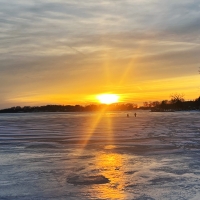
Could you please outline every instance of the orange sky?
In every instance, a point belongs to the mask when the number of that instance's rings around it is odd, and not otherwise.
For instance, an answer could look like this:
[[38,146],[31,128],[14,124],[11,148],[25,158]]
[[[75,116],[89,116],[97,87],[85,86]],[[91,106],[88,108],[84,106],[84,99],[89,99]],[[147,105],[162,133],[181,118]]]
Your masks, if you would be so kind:
[[197,98],[200,94],[200,78],[198,73],[200,60],[200,41],[199,36],[200,30],[199,21],[200,15],[196,9],[199,5],[198,1],[168,1],[160,0],[140,1],[136,0],[114,1],[104,0],[100,2],[94,1],[85,2],[57,0],[41,1],[37,4],[34,0],[18,2],[12,0],[2,2],[0,10],[1,14],[0,53],[0,108],[21,105],[70,104],[86,104],[96,102],[96,95],[103,93],[112,93],[120,95],[120,101],[141,104],[146,101],[169,99],[172,93],[183,93],[186,100]]

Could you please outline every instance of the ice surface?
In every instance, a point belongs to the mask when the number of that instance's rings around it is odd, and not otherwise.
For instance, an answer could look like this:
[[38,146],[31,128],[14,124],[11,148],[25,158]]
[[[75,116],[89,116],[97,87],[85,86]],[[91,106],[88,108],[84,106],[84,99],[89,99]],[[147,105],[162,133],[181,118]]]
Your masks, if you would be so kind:
[[125,112],[111,112],[102,114],[96,113],[40,113],[0,114],[0,199],[15,199],[19,200],[32,199],[36,200],[51,199],[136,199],[140,200],[167,199],[187,199],[196,200],[200,198],[200,112],[186,112],[154,113],[141,111],[137,113],[137,118],[134,117],[134,113],[129,112],[130,117],[128,119]]
[[102,175],[88,176],[83,176],[75,175],[67,178],[67,182],[75,185],[86,185],[101,184],[105,184],[110,182],[108,178],[107,178]]

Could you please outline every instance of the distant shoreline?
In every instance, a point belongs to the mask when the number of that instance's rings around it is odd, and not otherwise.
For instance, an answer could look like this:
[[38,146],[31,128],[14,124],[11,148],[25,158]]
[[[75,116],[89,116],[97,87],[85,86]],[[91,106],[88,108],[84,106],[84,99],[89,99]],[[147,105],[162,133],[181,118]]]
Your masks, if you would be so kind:
[[2,109],[1,108],[0,113],[25,113],[46,112],[76,112],[107,111],[122,111],[143,110],[149,110],[152,112],[166,112],[187,111],[200,111],[200,97],[192,101],[186,101],[178,96],[177,99],[171,99],[170,101],[166,100],[160,101],[162,102],[157,101],[151,102],[152,101],[146,102],[144,102],[144,106],[138,107],[138,105],[133,103],[123,103],[101,104],[92,104],[84,106],[80,105],[54,105],[34,106],[23,106],[25,107],[18,106]]
[[82,112],[108,111],[128,111],[140,109],[135,107],[134,108],[134,104],[126,103],[128,104],[112,104],[108,105],[104,104],[96,105],[89,105],[85,106],[75,105],[76,106],[70,105],[55,105],[37,106],[32,106],[34,107],[28,106],[21,107],[19,106],[13,107],[0,110],[0,113],[29,113],[48,112]]

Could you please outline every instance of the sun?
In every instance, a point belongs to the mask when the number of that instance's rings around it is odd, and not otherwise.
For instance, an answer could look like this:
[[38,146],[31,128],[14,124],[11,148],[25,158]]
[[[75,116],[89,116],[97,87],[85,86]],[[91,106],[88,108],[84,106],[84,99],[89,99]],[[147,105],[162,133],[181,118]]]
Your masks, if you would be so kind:
[[119,98],[119,96],[115,94],[100,94],[102,95],[97,95],[97,99],[101,102],[100,103],[106,104],[110,104],[118,102]]

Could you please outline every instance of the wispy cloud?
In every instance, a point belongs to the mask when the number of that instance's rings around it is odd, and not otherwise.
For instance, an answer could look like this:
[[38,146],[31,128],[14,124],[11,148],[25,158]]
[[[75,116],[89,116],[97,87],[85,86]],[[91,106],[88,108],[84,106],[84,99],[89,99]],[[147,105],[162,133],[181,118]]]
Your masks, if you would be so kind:
[[[13,94],[27,91],[27,86],[34,91],[39,92],[38,86],[42,84],[43,90],[50,88],[53,80],[57,88],[69,87],[69,93],[72,89],[77,92],[79,87],[82,91],[81,85],[90,88],[92,80],[98,88],[105,88],[104,82],[109,83],[116,85],[117,80],[123,78],[126,83],[130,85],[142,80],[162,78],[177,77],[189,75],[193,75],[198,71],[200,38],[200,11],[199,13],[200,4],[198,0],[180,0],[176,1],[152,0],[115,0],[117,1],[108,0],[98,1],[94,0],[84,1],[76,0],[72,1],[66,0],[31,0],[27,1],[23,0],[18,1],[12,0],[0,0],[0,25],[1,29],[0,34],[0,72],[1,76],[0,83],[0,93],[5,95],[5,90],[10,91],[6,96],[0,98],[6,102],[6,98]],[[137,74],[137,78],[130,78]]]

